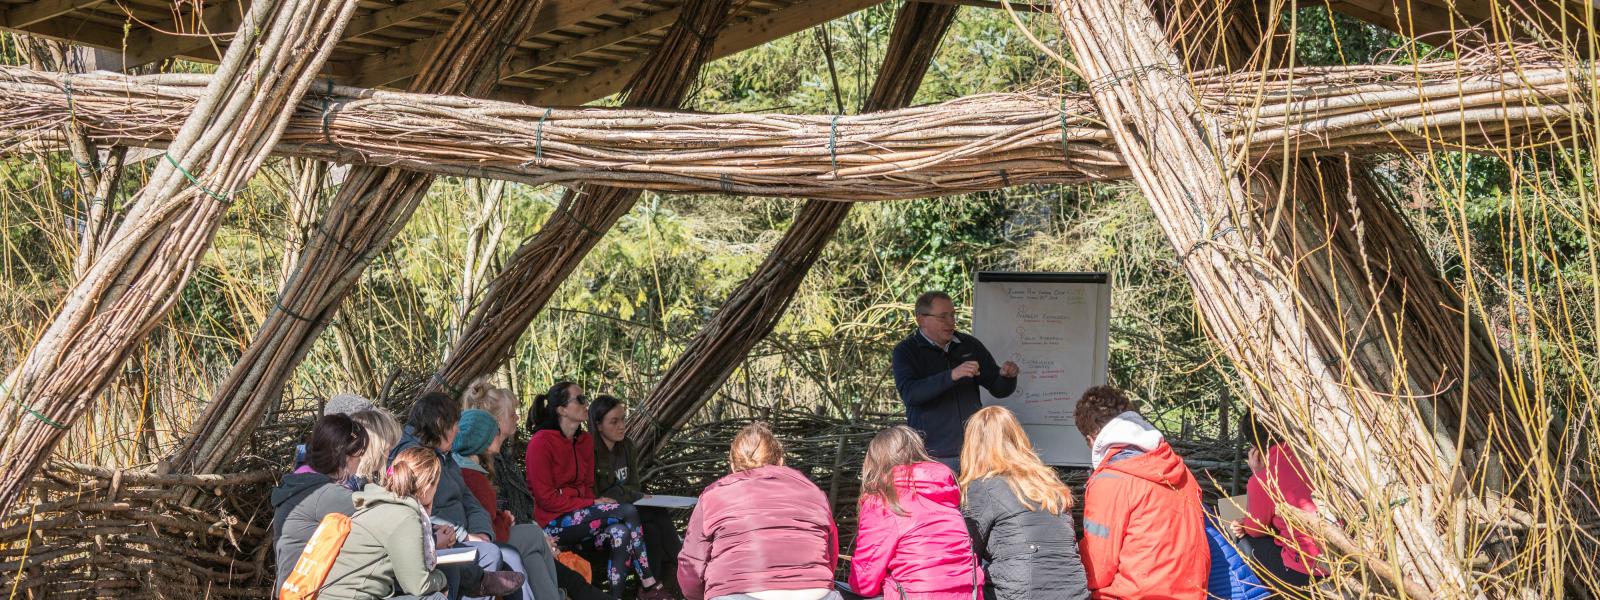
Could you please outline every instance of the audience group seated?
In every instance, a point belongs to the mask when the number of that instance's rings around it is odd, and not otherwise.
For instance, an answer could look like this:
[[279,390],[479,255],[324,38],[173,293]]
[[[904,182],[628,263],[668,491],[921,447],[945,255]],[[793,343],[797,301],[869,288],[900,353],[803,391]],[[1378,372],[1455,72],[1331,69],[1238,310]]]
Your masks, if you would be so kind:
[[[296,465],[272,493],[275,560],[282,597],[574,600],[686,598],[690,600],[845,600],[879,597],[896,600],[1028,600],[1092,598],[1205,598],[1212,572],[1199,484],[1159,431],[1139,414],[1121,391],[1105,386],[1091,388],[1080,399],[1074,416],[1091,449],[1093,468],[1082,502],[1081,537],[1073,519],[1074,494],[1040,457],[1016,417],[1004,407],[984,407],[965,422],[958,472],[931,457],[919,432],[904,425],[888,427],[870,441],[863,461],[854,542],[844,555],[829,497],[807,475],[786,465],[783,443],[760,421],[744,427],[729,443],[729,474],[704,487],[680,537],[668,510],[634,505],[647,497],[640,483],[639,458],[624,434],[627,408],[617,398],[601,395],[591,402],[582,386],[561,381],[539,397],[528,417],[522,469],[517,468],[518,402],[510,391],[478,380],[458,398],[434,392],[418,397],[402,425],[381,408],[351,395],[334,396],[313,428]],[[1273,593],[1302,596],[1325,571],[1316,541],[1274,512],[1280,502],[1312,512],[1311,486],[1299,460],[1247,414],[1243,429],[1251,440],[1248,517],[1230,526]],[[323,529],[339,524],[349,531],[328,550]],[[848,561],[848,577],[836,579],[839,563]],[[303,594],[306,576],[318,593]]]

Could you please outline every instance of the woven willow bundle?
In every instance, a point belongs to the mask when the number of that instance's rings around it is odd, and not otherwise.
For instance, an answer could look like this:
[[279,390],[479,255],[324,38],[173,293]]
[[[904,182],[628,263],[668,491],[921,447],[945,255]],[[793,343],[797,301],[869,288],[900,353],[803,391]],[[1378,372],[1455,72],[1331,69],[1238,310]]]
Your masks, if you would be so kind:
[[[711,114],[636,109],[535,107],[511,103],[319,85],[299,106],[275,151],[282,154],[529,183],[589,183],[666,191],[819,198],[852,201],[932,197],[1025,184],[1077,182],[1127,177],[1127,168],[1087,95],[989,94],[902,110],[855,115]],[[1229,75],[1200,74],[1190,87],[1235,145],[1249,147],[1248,157],[1280,156],[1286,144],[1298,151],[1324,149],[1355,153],[1454,150],[1546,142],[1570,129],[1570,117],[1585,110],[1595,69],[1532,57],[1515,61],[1510,55],[1485,55],[1457,61],[1386,67],[1301,68]],[[201,75],[126,76],[104,73],[68,76],[0,66],[0,130],[21,142],[47,136],[73,118],[96,137],[116,144],[160,146],[170,139],[208,78]]]
[[171,147],[164,154],[101,254],[65,294],[49,325],[0,389],[0,435],[5,435],[0,451],[0,511],[17,502],[33,472],[43,464],[52,449],[115,375],[126,358],[167,313],[219,229],[236,191],[244,187],[272,150],[288,119],[287,110],[309,87],[355,8],[355,0],[319,0],[299,2],[256,0],[250,4],[244,22],[221,61],[218,72],[192,108],[181,111],[182,123]]

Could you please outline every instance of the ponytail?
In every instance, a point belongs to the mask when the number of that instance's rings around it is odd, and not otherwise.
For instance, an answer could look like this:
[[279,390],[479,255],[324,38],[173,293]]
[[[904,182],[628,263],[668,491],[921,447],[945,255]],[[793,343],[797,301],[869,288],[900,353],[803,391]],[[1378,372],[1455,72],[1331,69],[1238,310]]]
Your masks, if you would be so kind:
[[421,491],[437,484],[440,478],[441,466],[438,456],[433,450],[418,446],[414,446],[401,451],[390,464],[384,479],[384,487],[392,493],[399,496],[416,497]]

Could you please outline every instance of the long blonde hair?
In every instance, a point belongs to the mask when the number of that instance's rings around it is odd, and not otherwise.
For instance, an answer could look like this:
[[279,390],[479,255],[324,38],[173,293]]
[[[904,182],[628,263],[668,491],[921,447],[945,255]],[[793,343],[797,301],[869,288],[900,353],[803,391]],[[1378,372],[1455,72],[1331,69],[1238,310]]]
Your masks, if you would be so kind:
[[907,515],[900,505],[894,477],[894,467],[932,461],[919,434],[908,426],[895,425],[877,434],[868,445],[861,474],[862,478],[861,502],[873,497],[881,499],[889,509],[899,516]]
[[390,451],[399,441],[402,434],[402,428],[393,416],[381,408],[373,407],[353,413],[349,417],[363,427],[367,434],[367,446],[358,464],[355,475],[369,482],[375,483],[381,481],[384,470],[387,464]]
[[1004,407],[993,406],[983,408],[970,417],[965,427],[961,460],[962,470],[958,482],[964,496],[970,483],[990,476],[1004,479],[1013,493],[1030,510],[1043,510],[1057,516],[1073,506],[1072,492],[1060,479],[1056,471],[1042,462],[1014,414]]

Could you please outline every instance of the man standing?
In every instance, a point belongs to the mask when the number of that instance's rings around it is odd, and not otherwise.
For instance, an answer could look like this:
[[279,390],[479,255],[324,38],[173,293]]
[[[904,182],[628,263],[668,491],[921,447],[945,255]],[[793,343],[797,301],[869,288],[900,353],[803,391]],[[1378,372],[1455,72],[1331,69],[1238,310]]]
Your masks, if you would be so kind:
[[1006,397],[1013,393],[1017,384],[1018,366],[1009,361],[999,367],[982,343],[972,336],[956,332],[953,302],[947,294],[935,291],[921,294],[914,305],[918,329],[897,345],[892,354],[892,368],[897,390],[905,405],[909,426],[923,434],[929,454],[958,474],[964,426],[967,419],[982,407],[978,389],[980,385],[996,397]]

